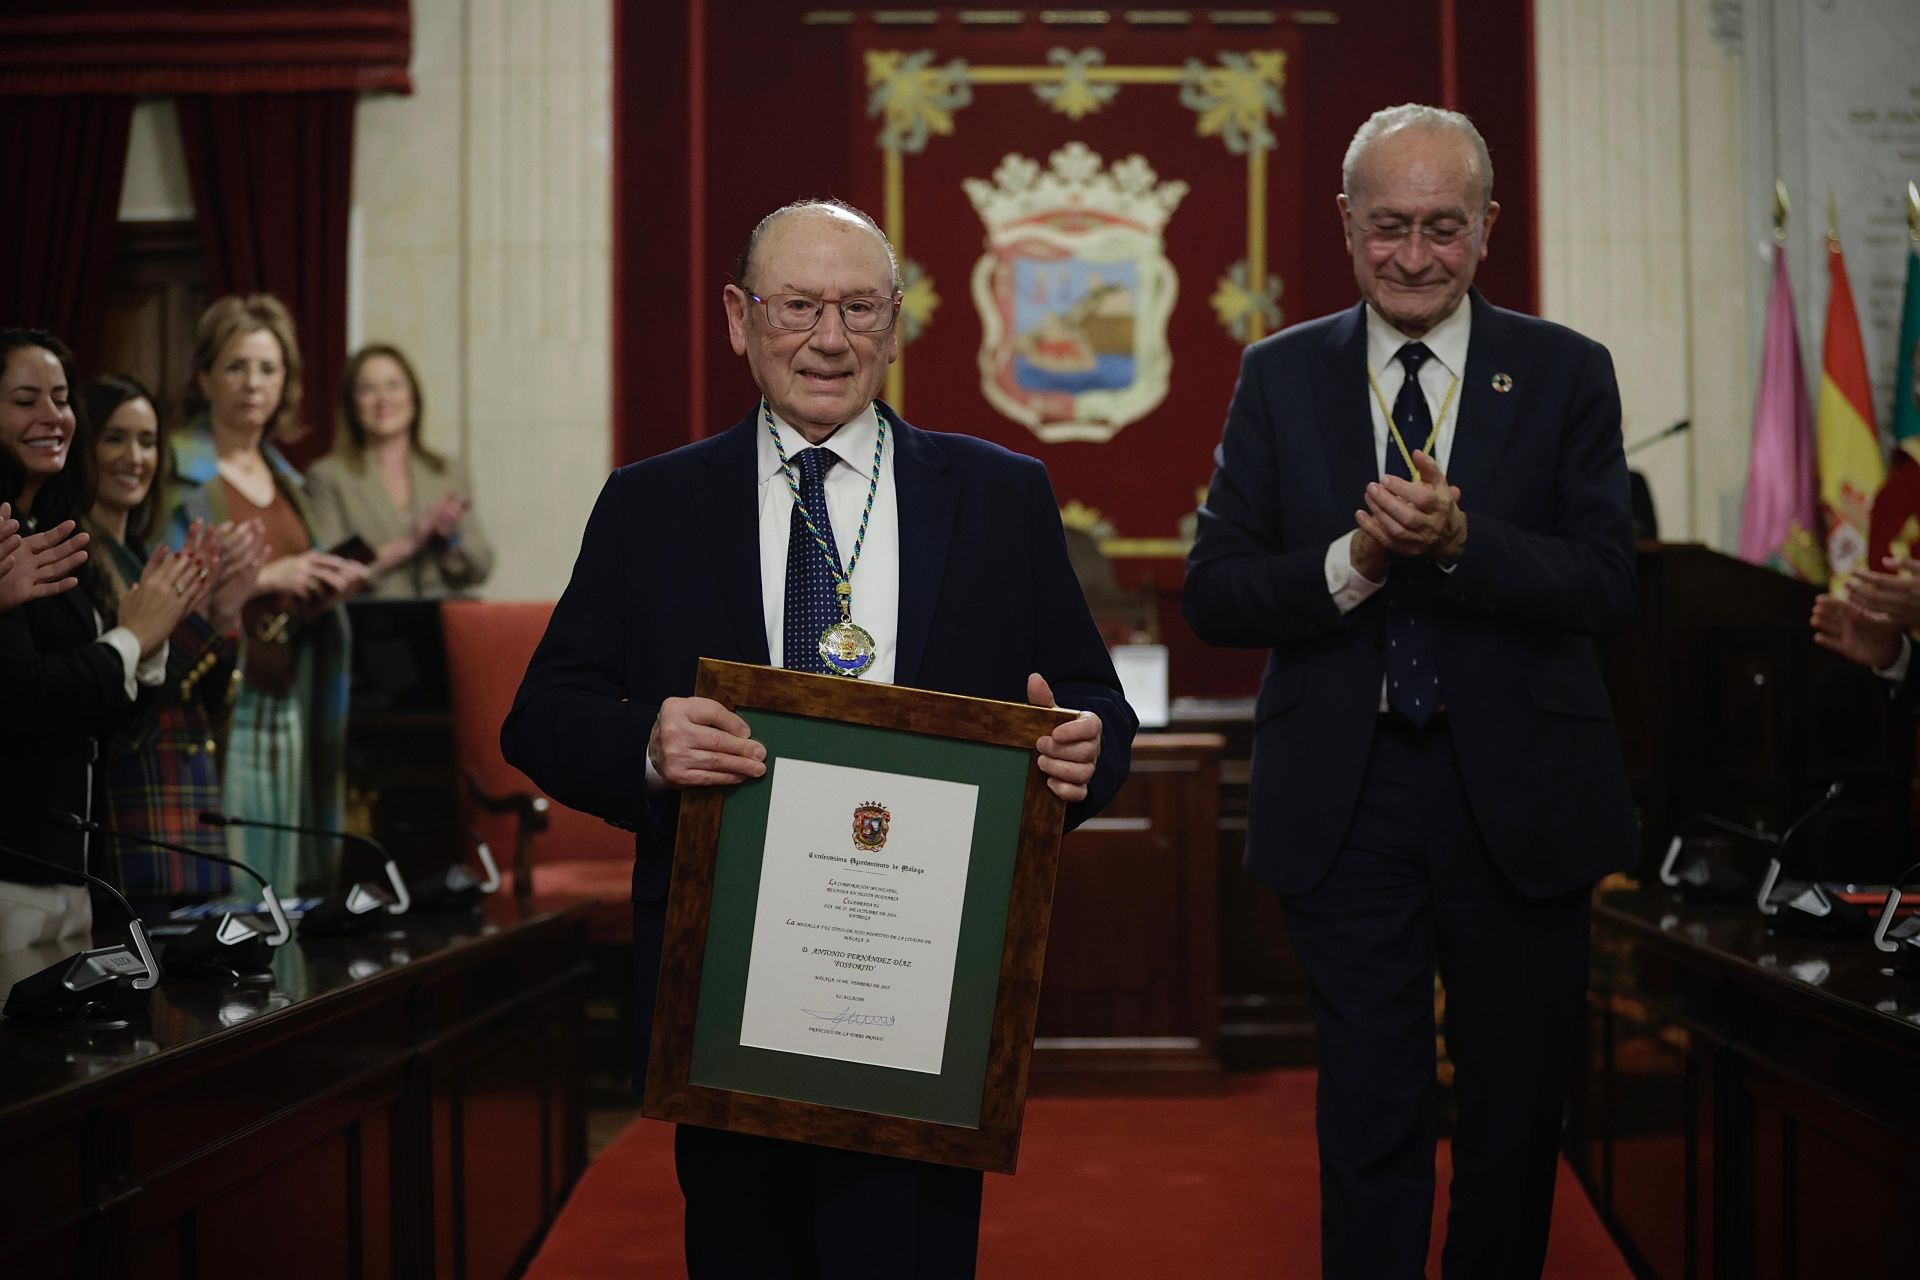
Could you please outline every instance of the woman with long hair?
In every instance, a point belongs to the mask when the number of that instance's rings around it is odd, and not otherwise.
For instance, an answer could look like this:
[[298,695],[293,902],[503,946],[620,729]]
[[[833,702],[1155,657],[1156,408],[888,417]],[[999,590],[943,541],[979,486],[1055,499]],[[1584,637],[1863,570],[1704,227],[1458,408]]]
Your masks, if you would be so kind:
[[[242,613],[241,684],[236,696],[223,770],[223,808],[229,815],[337,830],[344,817],[344,737],[348,687],[348,626],[341,602],[365,584],[365,567],[319,549],[299,474],[274,445],[298,428],[301,397],[301,356],[291,316],[275,297],[262,295],[222,297],[207,309],[198,325],[186,425],[171,440],[172,475],[164,524],[169,542],[181,546],[193,520],[212,526],[258,519],[264,529],[262,563]],[[337,859],[325,839],[257,829],[229,828],[229,850],[285,891],[325,891],[337,876]]]
[[493,566],[493,550],[471,505],[472,485],[461,467],[423,444],[424,400],[411,363],[397,347],[378,343],[363,348],[350,358],[339,393],[339,428],[332,453],[313,464],[307,472],[309,498],[321,538],[329,546],[356,534],[372,548],[369,595],[380,598],[438,598],[469,590],[484,581]]
[[[165,676],[143,713],[121,724],[106,746],[104,764],[107,807],[113,829],[126,835],[226,855],[225,835],[198,821],[200,811],[221,809],[220,742],[232,703],[242,612],[258,572],[264,529],[258,518],[213,529],[204,525],[197,536],[204,560],[217,566],[204,604],[181,621],[170,637]],[[139,574],[157,526],[167,453],[165,435],[152,393],[133,377],[109,374],[86,383],[78,395],[82,447],[90,449],[98,478],[96,499],[83,523],[92,537],[107,594],[116,605]],[[229,891],[229,868],[127,842],[114,842],[107,854],[124,894],[161,909],[184,897],[204,898]]]
[[[164,673],[168,637],[184,615],[201,603],[212,581],[198,530],[187,553],[157,552],[142,564],[119,599],[108,596],[95,560],[77,567],[78,589],[25,602],[0,614],[0,698],[9,731],[0,735],[0,844],[80,871],[93,851],[83,833],[55,824],[56,813],[91,816],[95,809],[95,762],[99,742],[134,713]],[[28,532],[63,536],[92,505],[95,479],[90,451],[75,446],[80,426],[70,399],[70,353],[56,338],[34,329],[0,331],[0,496]],[[0,951],[84,933],[92,926],[88,892],[54,870],[0,853]]]

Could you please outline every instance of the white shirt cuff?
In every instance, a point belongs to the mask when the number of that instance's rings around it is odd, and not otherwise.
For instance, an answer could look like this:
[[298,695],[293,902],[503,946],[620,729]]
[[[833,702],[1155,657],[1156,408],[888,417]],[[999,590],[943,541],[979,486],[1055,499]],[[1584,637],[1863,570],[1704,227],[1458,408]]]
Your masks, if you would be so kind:
[[1323,565],[1327,587],[1334,604],[1341,614],[1349,613],[1385,585],[1385,579],[1375,581],[1365,577],[1352,567],[1350,553],[1351,533],[1336,538],[1329,546]]
[[170,650],[170,641],[163,643],[153,655],[140,661],[136,667],[135,678],[138,685],[150,687],[157,686],[165,682]]
[[649,753],[642,753],[645,761],[645,783],[647,792],[649,796],[662,794],[671,789],[668,783],[657,771]]
[[141,667],[139,641],[127,627],[115,627],[103,633],[100,639],[121,658],[123,673],[122,685],[125,696],[130,703],[137,695],[136,679]]
[[1912,644],[1907,636],[1901,635],[1898,656],[1885,668],[1875,668],[1875,674],[1895,684],[1903,682],[1910,667],[1912,655]]

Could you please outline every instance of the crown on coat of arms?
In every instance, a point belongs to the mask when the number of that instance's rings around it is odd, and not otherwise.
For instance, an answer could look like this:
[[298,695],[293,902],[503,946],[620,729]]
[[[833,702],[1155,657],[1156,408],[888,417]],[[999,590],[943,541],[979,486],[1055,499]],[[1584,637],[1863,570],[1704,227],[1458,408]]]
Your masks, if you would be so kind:
[[1126,221],[1157,237],[1190,188],[1185,181],[1162,181],[1144,157],[1136,153],[1105,168],[1102,158],[1083,142],[1074,141],[1052,153],[1045,171],[1035,160],[1015,153],[1008,153],[993,173],[993,180],[965,179],[962,185],[990,234],[1037,216],[1085,213]]

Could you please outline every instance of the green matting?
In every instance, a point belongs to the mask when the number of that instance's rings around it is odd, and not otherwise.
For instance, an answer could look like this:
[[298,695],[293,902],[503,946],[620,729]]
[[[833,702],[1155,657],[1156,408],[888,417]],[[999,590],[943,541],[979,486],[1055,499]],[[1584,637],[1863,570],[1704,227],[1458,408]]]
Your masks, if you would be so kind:
[[[833,1107],[977,1128],[991,1039],[1007,913],[1031,750],[828,721],[743,707],[739,712],[768,752],[769,773],[734,790],[724,802],[688,1083]],[[979,789],[942,1065],[940,1075],[746,1046],[739,1044],[772,785],[772,764],[784,757],[977,785]]]

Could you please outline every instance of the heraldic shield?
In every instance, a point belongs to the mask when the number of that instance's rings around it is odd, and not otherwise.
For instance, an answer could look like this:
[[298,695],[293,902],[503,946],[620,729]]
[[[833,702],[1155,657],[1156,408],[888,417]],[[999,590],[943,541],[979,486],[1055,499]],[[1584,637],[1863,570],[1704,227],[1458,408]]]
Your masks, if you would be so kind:
[[858,849],[870,852],[882,849],[886,843],[890,822],[890,812],[885,806],[875,802],[869,802],[856,807],[853,820],[853,842]]
[[1164,251],[1163,229],[1189,189],[1184,181],[1162,181],[1140,154],[1107,167],[1085,143],[1074,142],[1053,153],[1047,170],[1018,153],[1005,156],[990,182],[969,178],[963,184],[986,229],[986,250],[972,272],[972,292],[982,320],[983,338],[979,358],[983,394],[1000,412],[1031,429],[1041,441],[1105,441],[1161,404],[1169,388],[1172,359],[1166,328],[1178,294],[1177,273]]

